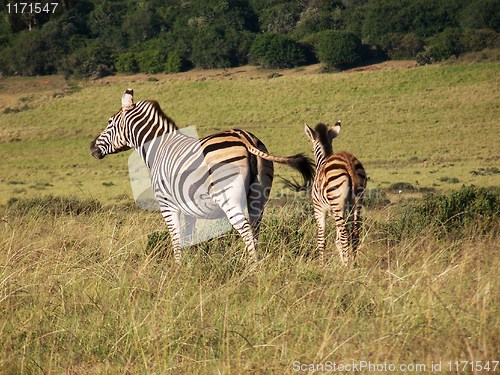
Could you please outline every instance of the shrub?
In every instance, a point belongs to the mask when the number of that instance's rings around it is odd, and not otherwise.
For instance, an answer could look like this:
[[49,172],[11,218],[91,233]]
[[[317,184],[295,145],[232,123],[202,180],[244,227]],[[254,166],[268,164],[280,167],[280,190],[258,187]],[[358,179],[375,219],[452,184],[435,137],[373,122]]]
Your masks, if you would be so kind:
[[13,113],[17,113],[28,110],[32,109],[32,107],[26,104],[25,105],[13,108],[9,107],[4,108],[3,112],[1,113],[8,114]]
[[345,67],[357,63],[362,59],[363,49],[360,39],[355,35],[351,33],[342,31],[333,31],[332,30],[321,32],[318,36],[316,47],[319,61],[329,67]]
[[389,34],[384,36],[381,41],[381,45],[382,49],[386,51],[387,55],[392,59],[402,59],[415,58],[419,52],[423,52],[425,43],[422,38],[413,33],[403,34]]
[[192,43],[191,60],[195,66],[206,68],[225,68],[239,65],[247,63],[247,58],[253,37],[252,33],[241,31],[234,29],[215,26],[210,26],[197,31],[193,39]]
[[158,50],[148,50],[137,53],[136,57],[140,72],[149,74],[153,74],[160,73],[164,71],[166,61],[166,57],[164,53]]
[[404,191],[403,192],[413,191],[417,190],[411,183],[407,182],[396,182],[398,183],[394,183],[389,186],[390,187],[388,188],[394,192]]
[[386,193],[382,190],[380,190],[376,188],[372,188],[365,191],[364,202],[364,206],[367,208],[373,208],[384,207],[390,204],[391,203]]
[[35,29],[30,32],[25,31],[20,33],[16,40],[15,47],[6,50],[5,52],[10,55],[7,59],[11,66],[13,71],[25,75],[38,75],[53,74],[57,72],[58,59],[63,54],[63,50],[58,46],[54,42],[52,34],[43,32]]
[[485,234],[489,232],[498,230],[499,217],[498,206],[500,202],[500,195],[498,189],[478,188],[474,186],[463,186],[462,188],[447,195],[428,194],[420,200],[408,204],[398,219],[383,225],[389,240],[396,241],[417,236],[426,231],[438,236],[450,233],[460,236],[471,234]]
[[136,58],[135,54],[132,52],[126,52],[121,54],[120,54],[118,58],[115,63],[115,68],[118,72],[125,73],[137,73],[139,70],[139,65]]
[[428,43],[428,47],[425,53],[430,62],[439,61],[447,59],[453,56],[458,56],[462,51],[460,41],[461,33],[459,29],[453,28],[449,28],[443,32],[429,39]]
[[474,1],[466,2],[467,5],[461,10],[460,19],[460,23],[463,28],[470,28],[479,29],[483,28],[492,29],[498,31],[500,30],[500,6],[498,0],[476,0]]
[[419,52],[423,51],[425,43],[422,38],[413,33],[408,33],[403,36],[400,42],[398,58],[414,58]]
[[496,32],[492,30],[488,29],[470,29],[464,31],[460,37],[460,42],[463,52],[469,52],[480,51],[487,48],[495,48],[500,47],[500,35]]
[[[344,13],[340,8],[340,2],[334,1],[313,1],[308,3],[303,10],[298,13],[298,18],[295,29],[293,32],[295,36],[302,38],[306,36],[326,30],[342,29],[345,25]],[[289,2],[285,5],[289,8],[289,4],[299,4],[296,2]]]
[[460,182],[458,178],[454,177],[443,176],[445,177],[439,177],[439,181],[444,182],[455,184]]
[[296,26],[298,15],[298,5],[294,2],[287,2],[289,3],[279,4],[263,9],[263,12],[260,17],[260,23],[261,29],[267,32],[288,33],[292,32]]
[[83,77],[110,75],[114,61],[113,55],[110,49],[96,41],[91,41],[85,46],[80,48],[67,57],[64,61],[62,70],[67,75],[75,75]]
[[304,46],[292,39],[284,35],[273,33],[264,33],[256,37],[251,47],[250,54],[253,61],[262,66],[268,68],[275,68],[279,69],[284,68],[289,68],[302,65],[307,62],[306,52]]
[[164,69],[166,73],[177,73],[181,71],[183,67],[183,63],[182,59],[177,52],[174,51],[169,53],[165,64],[165,69]]
[[211,28],[197,33],[192,42],[192,49],[191,60],[195,66],[207,69],[214,68],[224,68],[231,67],[234,63],[233,57],[229,45],[224,40],[224,34],[222,30]]

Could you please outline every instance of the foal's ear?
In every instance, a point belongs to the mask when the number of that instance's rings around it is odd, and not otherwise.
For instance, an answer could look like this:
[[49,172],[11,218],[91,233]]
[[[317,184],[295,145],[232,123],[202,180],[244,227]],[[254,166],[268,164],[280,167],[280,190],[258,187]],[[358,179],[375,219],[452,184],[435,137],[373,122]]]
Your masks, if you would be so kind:
[[307,125],[309,124],[305,124],[304,127],[304,131],[305,133],[311,141],[315,141],[316,137],[316,133],[315,132],[312,128]]
[[133,96],[134,94],[133,89],[128,88],[124,93],[122,97],[122,110],[125,111],[132,109],[134,106]]
[[342,121],[337,121],[335,125],[330,129],[328,131],[328,138],[330,142],[340,134],[341,122]]

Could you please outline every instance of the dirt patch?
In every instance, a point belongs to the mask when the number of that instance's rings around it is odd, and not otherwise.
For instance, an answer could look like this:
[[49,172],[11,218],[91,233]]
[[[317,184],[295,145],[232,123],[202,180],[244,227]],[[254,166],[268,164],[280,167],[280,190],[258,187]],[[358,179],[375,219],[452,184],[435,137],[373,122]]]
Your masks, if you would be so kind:
[[124,81],[130,82],[139,81],[145,81],[154,79],[172,81],[183,80],[192,81],[210,79],[228,79],[245,78],[250,79],[267,78],[283,76],[316,74],[320,72],[321,68],[320,64],[283,70],[273,69],[266,69],[249,65],[238,67],[222,69],[211,69],[209,70],[195,69],[185,72],[172,74],[142,74],[128,75],[118,74],[100,79],[99,82],[112,84],[116,83],[120,83]]
[[63,77],[58,75],[52,76],[22,77],[6,77],[0,79],[0,112],[7,108],[15,109],[26,105],[38,102],[39,99],[58,91],[64,90],[67,84]]
[[386,61],[378,63],[365,65],[363,66],[357,67],[350,69],[344,71],[344,73],[351,73],[361,71],[365,71],[388,70],[392,70],[405,69],[412,68],[417,66],[416,62],[412,60],[397,60],[395,61]]
[[[171,81],[184,80],[192,81],[210,79],[233,79],[244,78],[248,79],[271,78],[276,78],[282,76],[299,76],[319,74],[322,72],[322,64],[314,64],[306,66],[289,69],[266,69],[255,66],[248,65],[239,67],[223,69],[212,69],[208,70],[194,69],[186,72],[171,74],[145,74],[125,75],[119,74],[101,79],[98,82],[113,84],[113,83],[144,81],[154,79]],[[353,68],[339,73],[351,73],[361,71],[390,70],[404,69],[411,68],[416,66],[416,61],[386,61]]]

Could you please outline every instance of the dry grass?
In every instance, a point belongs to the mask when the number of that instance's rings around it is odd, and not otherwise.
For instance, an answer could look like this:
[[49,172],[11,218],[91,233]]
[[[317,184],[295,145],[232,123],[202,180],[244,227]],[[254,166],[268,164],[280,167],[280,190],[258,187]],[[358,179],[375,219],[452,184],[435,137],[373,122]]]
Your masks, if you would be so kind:
[[264,221],[258,270],[249,274],[245,272],[242,241],[232,235],[186,251],[181,270],[171,261],[145,251],[148,234],[160,228],[159,215],[114,205],[80,215],[52,214],[35,209],[22,213],[11,209],[3,211],[0,229],[0,372],[7,374],[42,373],[46,374],[183,373],[291,373],[294,361],[309,363],[370,361],[374,363],[420,363],[430,366],[432,362],[468,359],[494,360],[497,355],[500,291],[497,274],[500,248],[495,234],[457,239],[437,238],[429,233],[407,239],[397,244],[387,244],[373,220],[369,218],[358,269],[343,270],[334,251],[326,268],[320,268],[311,258],[315,240],[314,224],[306,212],[287,204],[270,207]]

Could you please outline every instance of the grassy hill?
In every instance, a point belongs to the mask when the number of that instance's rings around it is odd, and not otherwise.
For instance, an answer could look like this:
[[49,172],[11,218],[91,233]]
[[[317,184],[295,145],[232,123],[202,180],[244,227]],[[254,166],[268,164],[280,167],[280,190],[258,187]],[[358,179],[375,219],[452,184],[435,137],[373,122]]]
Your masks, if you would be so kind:
[[[8,103],[10,91],[17,98],[0,109],[0,158],[4,161],[0,167],[0,203],[4,203],[11,197],[28,197],[40,194],[69,194],[109,201],[130,196],[127,174],[127,154],[111,156],[99,162],[90,157],[87,144],[105,127],[107,119],[120,107],[121,94],[127,86],[134,88],[136,99],[156,99],[179,126],[195,125],[202,136],[228,128],[239,127],[251,130],[265,143],[271,152],[280,155],[312,151],[303,133],[303,123],[332,122],[341,119],[344,125],[341,136],[334,145],[337,150],[350,150],[364,163],[370,177],[370,186],[383,188],[398,182],[406,182],[418,187],[431,187],[447,190],[461,184],[500,185],[496,147],[500,142],[500,134],[496,129],[500,117],[499,100],[498,64],[475,64],[471,65],[430,66],[401,69],[332,74],[302,74],[294,72],[273,79],[269,73],[252,70],[248,72],[224,71],[201,74],[162,76],[156,81],[143,76],[115,77],[103,81],[67,83],[49,81],[44,92],[43,78],[7,78],[0,81],[3,103]],[[21,94],[14,89],[22,83],[26,91]],[[289,170],[279,169],[278,174],[289,176]]]

